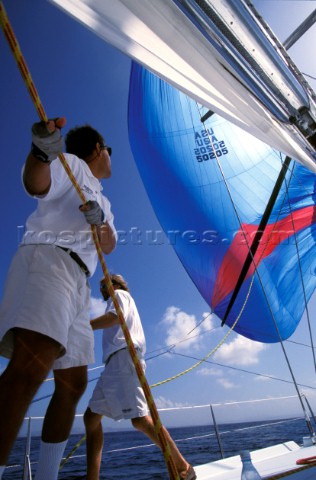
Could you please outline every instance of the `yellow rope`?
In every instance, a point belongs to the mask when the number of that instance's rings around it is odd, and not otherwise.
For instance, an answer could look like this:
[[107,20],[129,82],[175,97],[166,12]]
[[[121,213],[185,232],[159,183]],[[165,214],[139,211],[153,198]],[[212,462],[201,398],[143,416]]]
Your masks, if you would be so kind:
[[[169,474],[171,480],[180,480],[171,456],[171,450],[164,433],[157,409],[135,348],[119,304],[116,298],[114,289],[108,272],[99,240],[96,226],[91,226],[93,238],[108,290],[114,304],[125,339],[141,385],[143,389],[154,424],[156,433],[158,437],[167,466]],[[9,21],[2,2],[0,2],[0,22],[7,40],[10,48],[14,56],[23,79],[26,85],[40,119],[44,121],[48,120],[39,96],[34,84],[30,73],[23,56],[15,35]],[[79,186],[62,152],[59,158],[67,174],[83,203],[86,203],[86,199]]]
[[190,372],[194,369],[198,367],[200,365],[216,352],[220,347],[226,340],[227,338],[233,330],[239,318],[238,316],[238,318],[227,333],[215,348],[210,351],[207,355],[192,366],[185,370],[175,375],[157,383],[151,385],[151,389],[152,388],[162,385],[178,378]]
[[254,276],[253,276],[244,302],[240,311],[235,321],[229,330],[216,347],[211,350],[205,357],[189,368],[184,371],[173,376],[169,378],[155,384],[151,385],[151,388],[162,385],[182,376],[187,373],[191,371],[197,367],[205,361],[219,349],[222,344],[223,344],[234,329],[241,316],[243,312],[251,292],[254,280]]

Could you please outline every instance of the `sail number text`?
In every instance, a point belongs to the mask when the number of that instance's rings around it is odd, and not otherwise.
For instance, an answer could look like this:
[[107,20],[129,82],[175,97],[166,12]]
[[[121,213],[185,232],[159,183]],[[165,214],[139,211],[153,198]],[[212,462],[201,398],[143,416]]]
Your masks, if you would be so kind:
[[199,132],[195,132],[195,141],[196,147],[194,150],[197,162],[201,162],[214,159],[221,156],[228,154],[228,150],[225,144],[224,140],[218,140],[214,133],[213,129],[204,129]]

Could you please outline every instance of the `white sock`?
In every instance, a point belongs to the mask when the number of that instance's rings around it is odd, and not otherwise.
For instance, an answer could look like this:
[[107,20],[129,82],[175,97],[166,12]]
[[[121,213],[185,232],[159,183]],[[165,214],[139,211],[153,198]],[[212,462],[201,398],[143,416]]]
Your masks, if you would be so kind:
[[0,480],[1,480],[3,474],[6,467],[4,466],[0,466]]
[[57,443],[46,443],[41,440],[40,449],[39,460],[35,476],[35,480],[56,480],[58,476],[59,467],[68,439],[63,442]]

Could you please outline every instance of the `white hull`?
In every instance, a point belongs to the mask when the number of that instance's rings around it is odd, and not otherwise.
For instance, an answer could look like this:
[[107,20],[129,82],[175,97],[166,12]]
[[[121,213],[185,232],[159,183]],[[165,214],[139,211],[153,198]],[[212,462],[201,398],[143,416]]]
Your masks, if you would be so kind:
[[[306,465],[297,465],[296,460],[316,456],[316,446],[302,447],[292,441],[251,452],[251,457],[254,465],[263,479],[268,479],[275,480],[281,478],[289,478],[292,480],[316,480],[316,466]],[[197,480],[240,480],[242,464],[239,455],[194,467],[197,474]]]

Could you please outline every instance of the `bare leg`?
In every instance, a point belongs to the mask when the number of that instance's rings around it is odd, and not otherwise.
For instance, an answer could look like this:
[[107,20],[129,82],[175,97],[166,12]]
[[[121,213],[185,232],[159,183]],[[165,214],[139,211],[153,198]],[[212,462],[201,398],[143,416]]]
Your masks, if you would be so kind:
[[29,330],[21,329],[14,329],[14,353],[6,369],[0,377],[0,465],[5,465],[29,405],[38,389],[50,370],[54,361],[58,356],[60,352],[60,345],[54,340],[44,335]]
[[103,432],[101,420],[102,420],[102,415],[92,412],[90,408],[88,407],[84,415],[84,420],[86,431],[86,439],[87,461],[87,475],[86,480],[98,480],[99,478],[100,468],[102,455],[103,443]]
[[[181,454],[166,428],[163,425],[163,431],[166,439],[169,444],[171,452],[171,456],[173,460],[175,467],[179,474],[181,478],[184,478],[188,470],[190,465],[184,458]],[[151,416],[147,415],[148,416],[135,418],[131,420],[134,427],[143,432],[147,436],[160,448],[161,448],[160,442],[155,430],[154,424]]]
[[87,383],[87,366],[73,367],[73,368],[54,370],[55,384],[55,390],[46,412],[42,433],[42,441],[49,443],[57,443],[62,442],[67,439],[70,433],[74,418],[77,404],[85,390]]
[[81,396],[85,389],[87,381],[87,366],[56,370],[54,371],[55,383],[55,390],[45,415],[42,432],[42,441],[40,447],[40,451],[38,465],[36,472],[35,480],[57,479],[61,459],[64,452],[73,422],[77,404]]

